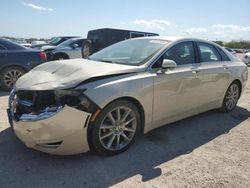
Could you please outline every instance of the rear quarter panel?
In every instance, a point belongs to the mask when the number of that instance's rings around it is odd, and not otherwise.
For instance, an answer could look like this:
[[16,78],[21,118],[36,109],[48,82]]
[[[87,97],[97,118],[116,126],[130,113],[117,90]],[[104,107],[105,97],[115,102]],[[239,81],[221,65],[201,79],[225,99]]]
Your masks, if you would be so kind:
[[241,94],[243,93],[246,86],[247,81],[248,77],[248,70],[246,65],[241,61],[230,61],[232,62],[228,62],[229,68],[230,66],[231,75],[230,84],[235,80],[239,80],[241,82],[242,86],[242,90]]
[[45,62],[45,60],[39,57],[39,51],[9,51],[6,55],[4,64],[1,64],[0,66],[1,66],[0,68],[3,69],[10,66],[17,66],[22,68],[26,71],[28,71],[37,66]]

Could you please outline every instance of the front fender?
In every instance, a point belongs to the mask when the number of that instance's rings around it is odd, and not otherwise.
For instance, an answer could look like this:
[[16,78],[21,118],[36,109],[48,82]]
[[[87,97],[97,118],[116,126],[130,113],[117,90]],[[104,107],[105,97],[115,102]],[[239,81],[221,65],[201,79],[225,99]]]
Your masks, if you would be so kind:
[[84,94],[88,97],[94,102],[101,108],[103,108],[111,102],[119,98],[128,97],[136,99],[142,105],[145,115],[145,127],[144,131],[145,133],[151,130],[152,117],[153,97],[153,74],[146,72],[141,73],[136,73],[132,74],[113,77],[106,79],[97,81],[81,86],[82,88],[87,89]]

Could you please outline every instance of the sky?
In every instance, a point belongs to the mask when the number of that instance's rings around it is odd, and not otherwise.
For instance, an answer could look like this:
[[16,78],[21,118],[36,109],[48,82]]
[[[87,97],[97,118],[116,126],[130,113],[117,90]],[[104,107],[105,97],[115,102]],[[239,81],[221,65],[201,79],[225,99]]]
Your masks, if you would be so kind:
[[250,40],[250,0],[156,0],[151,1],[143,0],[98,0],[26,0],[0,0],[0,36],[21,37],[28,38],[32,37],[41,38],[49,38],[54,36],[67,35],[81,36],[86,37],[88,30],[108,27],[142,31],[154,32],[164,36],[185,36],[196,37],[211,40],[221,40],[225,41],[236,40]]

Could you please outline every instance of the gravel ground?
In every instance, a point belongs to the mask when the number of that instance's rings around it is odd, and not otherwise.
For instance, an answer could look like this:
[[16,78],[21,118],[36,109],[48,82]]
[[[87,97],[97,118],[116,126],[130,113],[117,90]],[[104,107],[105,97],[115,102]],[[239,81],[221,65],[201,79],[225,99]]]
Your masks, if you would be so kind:
[[216,111],[211,111],[183,120],[155,130],[141,138],[126,152],[117,156],[107,157],[102,157],[94,155],[90,153],[73,156],[52,156],[35,151],[27,148],[18,140],[9,127],[5,110],[7,105],[8,93],[0,92],[0,186],[3,187],[72,187],[108,187],[108,186],[129,188],[136,187],[229,187],[250,187],[250,108],[250,86],[249,82],[247,88],[240,100],[237,108],[232,112],[227,114]]

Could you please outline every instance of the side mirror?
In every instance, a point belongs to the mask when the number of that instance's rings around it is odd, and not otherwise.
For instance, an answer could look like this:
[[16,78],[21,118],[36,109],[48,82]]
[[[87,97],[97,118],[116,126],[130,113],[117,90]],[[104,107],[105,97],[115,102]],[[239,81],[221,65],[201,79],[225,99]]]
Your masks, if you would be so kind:
[[77,44],[73,44],[73,46],[71,47],[76,48],[80,46]]
[[168,69],[176,68],[177,66],[176,62],[172,60],[166,59],[164,59],[162,64],[162,68],[163,70]]

